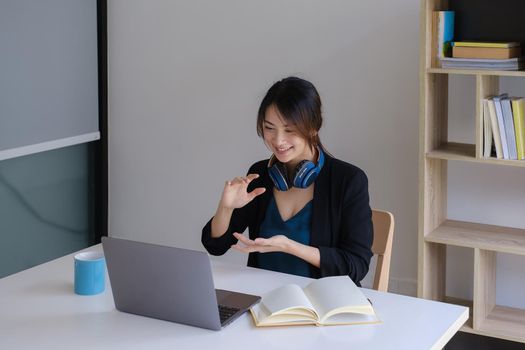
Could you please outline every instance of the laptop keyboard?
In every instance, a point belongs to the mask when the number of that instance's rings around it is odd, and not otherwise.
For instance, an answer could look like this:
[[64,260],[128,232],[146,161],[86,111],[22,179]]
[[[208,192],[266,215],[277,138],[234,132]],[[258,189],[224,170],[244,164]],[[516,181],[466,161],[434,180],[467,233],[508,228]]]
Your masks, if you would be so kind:
[[221,324],[224,324],[225,320],[226,321],[232,316],[240,310],[241,309],[229,307],[222,305],[218,305],[219,310],[220,320]]

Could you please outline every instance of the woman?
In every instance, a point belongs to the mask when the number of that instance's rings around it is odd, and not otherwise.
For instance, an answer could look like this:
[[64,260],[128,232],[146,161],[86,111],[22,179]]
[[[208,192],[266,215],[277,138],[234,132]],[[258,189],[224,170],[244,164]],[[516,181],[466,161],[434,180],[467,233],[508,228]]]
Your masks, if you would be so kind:
[[[332,157],[325,150],[320,141],[318,133],[322,125],[321,102],[318,92],[310,82],[294,77],[288,77],[276,83],[269,89],[260,106],[257,121],[257,132],[273,154],[270,160],[263,160],[252,165],[246,177],[237,177],[226,183],[215,215],[202,230],[202,243],[211,255],[222,255],[231,247],[242,252],[249,253],[248,266],[256,267],[315,278],[338,275],[348,275],[358,284],[367,273],[372,252],[373,232],[369,202],[368,183],[365,173],[357,167]],[[249,227],[249,238],[241,234]]]

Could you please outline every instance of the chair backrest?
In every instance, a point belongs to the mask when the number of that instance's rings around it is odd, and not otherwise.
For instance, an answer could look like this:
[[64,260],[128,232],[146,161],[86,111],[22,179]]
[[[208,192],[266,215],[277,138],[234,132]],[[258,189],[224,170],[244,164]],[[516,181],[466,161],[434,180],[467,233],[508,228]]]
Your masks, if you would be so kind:
[[373,289],[386,292],[388,288],[389,274],[391,256],[394,227],[394,217],[390,212],[381,210],[373,209],[372,212],[372,219],[374,230],[374,239],[372,249],[373,254],[377,256],[377,262],[373,285]]

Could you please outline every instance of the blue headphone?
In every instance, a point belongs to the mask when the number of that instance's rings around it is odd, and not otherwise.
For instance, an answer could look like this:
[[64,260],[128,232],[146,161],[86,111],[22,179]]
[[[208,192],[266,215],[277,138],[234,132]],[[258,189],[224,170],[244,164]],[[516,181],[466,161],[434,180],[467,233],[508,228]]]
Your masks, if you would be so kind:
[[269,175],[278,191],[286,191],[293,187],[305,189],[313,183],[323,167],[324,161],[324,154],[320,147],[318,147],[319,156],[317,162],[317,166],[313,161],[305,160],[301,161],[295,168],[292,181],[288,177],[284,164],[280,163],[274,155],[269,159],[268,168]]

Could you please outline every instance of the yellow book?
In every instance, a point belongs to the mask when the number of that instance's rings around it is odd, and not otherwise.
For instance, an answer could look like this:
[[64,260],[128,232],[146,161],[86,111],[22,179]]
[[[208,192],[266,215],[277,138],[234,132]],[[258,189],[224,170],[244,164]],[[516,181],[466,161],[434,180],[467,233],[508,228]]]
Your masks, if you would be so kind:
[[452,56],[456,58],[468,58],[491,59],[508,59],[522,56],[521,55],[521,47],[501,48],[474,47],[466,47],[454,46],[453,49]]
[[525,159],[525,102],[524,98],[511,98],[512,107],[515,130],[517,154],[519,160]]
[[494,48],[508,48],[521,46],[519,42],[488,42],[466,41],[458,41],[453,43],[454,48],[455,47],[473,47]]
[[262,296],[261,302],[249,309],[257,327],[295,325],[318,325],[316,326],[374,323],[380,323],[370,302],[348,276],[335,276],[322,278],[312,282],[304,288],[291,284],[280,287]]

